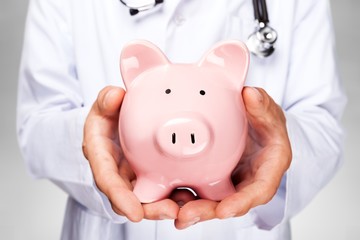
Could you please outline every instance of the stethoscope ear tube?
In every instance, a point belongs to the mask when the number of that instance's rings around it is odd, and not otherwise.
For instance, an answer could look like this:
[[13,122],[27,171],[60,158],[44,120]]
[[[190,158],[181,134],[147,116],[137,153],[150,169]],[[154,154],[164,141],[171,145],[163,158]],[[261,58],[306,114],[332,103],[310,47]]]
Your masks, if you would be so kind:
[[255,18],[258,22],[262,22],[266,24],[270,21],[269,20],[267,8],[266,1],[264,0],[253,0],[254,16]]
[[[262,58],[270,56],[275,50],[274,45],[277,39],[277,33],[274,29],[269,26],[269,18],[267,9],[266,0],[252,0],[253,4],[254,12],[254,17],[257,25],[254,32],[248,37],[247,45],[251,53],[257,56]],[[128,4],[126,0],[119,0],[122,4],[128,8],[131,16],[138,14],[140,12],[148,10],[164,2],[164,0],[155,0],[150,3],[138,6]]]

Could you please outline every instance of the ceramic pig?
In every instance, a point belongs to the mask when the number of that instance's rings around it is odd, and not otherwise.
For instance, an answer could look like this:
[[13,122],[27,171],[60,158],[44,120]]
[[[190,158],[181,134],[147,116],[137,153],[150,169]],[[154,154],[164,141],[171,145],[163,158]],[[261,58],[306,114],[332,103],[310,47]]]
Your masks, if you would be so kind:
[[246,115],[241,93],[249,65],[249,54],[245,45],[241,42],[233,40],[219,43],[206,53],[198,63],[190,64],[183,64],[171,63],[163,53],[153,44],[143,41],[135,41],[125,46],[121,55],[120,64],[121,72],[127,91],[121,107],[119,123],[120,141],[124,153],[137,177],[134,192],[141,202],[148,203],[168,197],[172,190],[181,187],[191,188],[201,198],[219,201],[236,191],[231,180],[231,174],[238,163],[244,150],[247,133],[247,124]]

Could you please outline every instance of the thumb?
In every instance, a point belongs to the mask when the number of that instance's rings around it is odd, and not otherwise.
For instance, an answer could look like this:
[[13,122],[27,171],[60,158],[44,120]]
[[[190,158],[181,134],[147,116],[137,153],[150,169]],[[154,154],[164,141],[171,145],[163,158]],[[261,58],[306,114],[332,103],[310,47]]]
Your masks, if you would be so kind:
[[285,120],[283,111],[282,111],[281,107],[277,105],[271,97],[267,94],[265,90],[261,88],[251,87],[244,87],[242,94],[246,110],[250,121],[268,121],[269,124],[273,120]]
[[244,87],[242,95],[243,95],[243,98],[247,113],[248,113],[249,117],[254,118],[260,117],[263,116],[264,118],[264,113],[265,115],[269,104],[270,98],[263,89],[254,87]]
[[107,86],[101,90],[97,98],[97,99],[93,105],[92,109],[96,114],[108,117],[118,117],[120,107],[125,94],[125,91],[121,88],[113,86]]
[[250,125],[256,132],[264,137],[274,137],[274,133],[275,134],[286,132],[286,120],[283,111],[280,106],[276,104],[272,98],[267,94],[265,90],[261,88],[249,87],[245,87],[242,93],[243,99],[247,113],[247,117]]

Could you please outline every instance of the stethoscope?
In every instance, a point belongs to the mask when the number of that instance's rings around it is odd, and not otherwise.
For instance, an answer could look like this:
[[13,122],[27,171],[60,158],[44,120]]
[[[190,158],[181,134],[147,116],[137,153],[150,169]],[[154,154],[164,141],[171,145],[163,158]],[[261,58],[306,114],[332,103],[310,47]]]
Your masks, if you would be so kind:
[[[247,41],[247,45],[251,53],[257,56],[262,58],[270,56],[274,52],[275,48],[274,46],[277,39],[277,32],[273,28],[269,26],[269,20],[267,8],[266,4],[266,0],[253,0],[254,16],[256,23],[255,31],[250,35]],[[119,0],[123,5],[129,8],[130,15],[132,16],[144,11],[151,9],[164,2],[162,0],[155,0],[148,4],[140,5],[132,5],[128,4],[126,0]]]

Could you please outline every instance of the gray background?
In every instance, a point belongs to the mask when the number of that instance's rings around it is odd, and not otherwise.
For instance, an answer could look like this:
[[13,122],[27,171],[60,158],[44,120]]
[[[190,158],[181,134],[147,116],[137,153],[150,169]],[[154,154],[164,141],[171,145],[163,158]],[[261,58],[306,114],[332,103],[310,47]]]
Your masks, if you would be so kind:
[[[0,239],[9,240],[42,240],[59,239],[61,228],[66,196],[62,191],[47,181],[43,180],[33,180],[27,174],[18,149],[15,134],[15,117],[17,74],[20,56],[27,4],[27,0],[0,0],[0,164]],[[360,0],[331,0],[337,41],[338,58],[342,77],[344,81],[349,100],[343,121],[347,134],[347,141],[345,151],[345,164],[337,176],[315,199],[310,205],[293,220],[293,240],[299,240],[356,240],[360,239],[360,162],[357,155],[360,146],[356,140],[360,131],[360,109],[357,105],[360,98],[360,59],[360,33],[356,20],[360,7]]]

